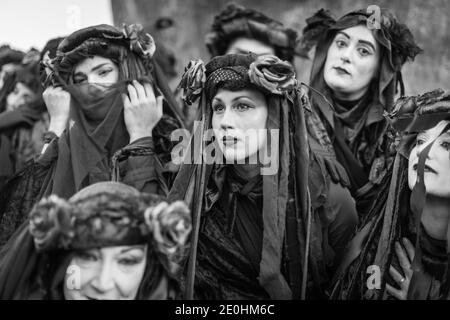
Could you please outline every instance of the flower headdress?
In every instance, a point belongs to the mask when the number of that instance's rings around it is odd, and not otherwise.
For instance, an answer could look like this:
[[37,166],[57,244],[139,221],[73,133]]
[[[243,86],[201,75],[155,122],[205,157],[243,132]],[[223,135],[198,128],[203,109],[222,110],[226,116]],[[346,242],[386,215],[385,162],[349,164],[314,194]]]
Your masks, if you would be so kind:
[[79,50],[82,45],[89,42],[95,43],[106,49],[112,42],[123,46],[127,48],[132,52],[143,59],[144,63],[147,67],[156,50],[155,42],[151,35],[145,32],[141,24],[134,24],[128,25],[124,24],[122,29],[117,28],[106,24],[102,24],[81,29],[73,33],[67,37],[59,44],[55,59],[47,59],[43,62],[52,75],[56,72],[60,74],[64,73],[64,61],[73,53]]
[[186,205],[180,201],[169,204],[159,196],[139,193],[136,189],[116,182],[102,182],[90,186],[80,191],[67,201],[54,195],[43,199],[34,207],[29,216],[29,230],[34,239],[36,249],[40,251],[46,251],[58,249],[66,250],[85,249],[97,247],[143,244],[150,243],[156,251],[164,255],[169,256],[176,254],[185,245],[191,229],[190,214]]
[[253,54],[241,55],[230,54],[225,57],[230,60],[242,60],[234,66],[221,66],[223,63],[223,57],[214,58],[205,66],[202,60],[197,60],[191,61],[185,69],[180,85],[183,90],[183,99],[187,104],[191,104],[200,96],[205,88],[208,97],[215,91],[220,84],[226,81],[233,81],[238,85],[240,84],[254,86],[268,93],[279,95],[288,94],[295,89],[298,83],[295,77],[295,71],[291,64],[272,55],[267,55],[257,56]]
[[282,23],[272,19],[257,11],[240,6],[230,2],[223,11],[214,18],[211,32],[207,34],[205,42],[212,57],[225,54],[226,50],[231,42],[238,36],[244,36],[257,39],[274,47],[276,55],[284,60],[292,61],[295,54],[299,54],[296,50],[297,31],[284,27]]
[[398,99],[393,109],[390,113],[385,113],[385,115],[395,129],[399,131],[410,132],[416,132],[434,127],[439,121],[446,119],[450,119],[450,92],[441,89],[437,89],[417,96],[403,97]]
[[391,51],[391,62],[394,68],[398,69],[408,60],[414,60],[415,56],[423,51],[415,42],[412,34],[406,25],[401,23],[389,12],[381,10],[380,15],[379,28],[377,29],[374,23],[371,19],[373,13],[363,10],[359,10],[351,12],[336,20],[331,12],[325,9],[321,9],[312,16],[306,20],[307,25],[303,30],[303,34],[299,42],[299,46],[305,56],[315,44],[326,36],[330,30],[338,30],[346,27],[351,21],[356,19],[360,23],[364,23],[372,25],[377,39],[379,41]]

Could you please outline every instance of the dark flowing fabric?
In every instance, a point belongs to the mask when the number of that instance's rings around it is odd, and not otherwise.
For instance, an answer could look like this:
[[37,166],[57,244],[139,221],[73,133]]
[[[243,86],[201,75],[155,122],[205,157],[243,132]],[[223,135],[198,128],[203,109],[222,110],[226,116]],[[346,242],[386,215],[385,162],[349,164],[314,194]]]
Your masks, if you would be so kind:
[[[400,243],[403,237],[408,238],[412,243],[416,243],[414,265],[414,273],[410,283],[408,299],[439,299],[441,294],[440,290],[443,282],[447,264],[446,241],[436,240],[427,235],[420,221],[409,205],[412,195],[408,185],[408,156],[412,146],[414,135],[405,139],[396,157],[392,173],[383,181],[381,191],[378,195],[378,201],[374,204],[362,226],[349,245],[342,263],[335,276],[335,284],[332,291],[331,299],[373,300],[394,299],[386,292],[386,282],[396,288],[396,283],[388,273],[390,265],[398,270],[402,270],[395,251],[395,241]],[[369,288],[367,282],[369,275],[366,270],[371,265],[379,266],[381,273],[381,288]]]
[[206,208],[202,215],[201,230],[198,251],[198,266],[195,287],[195,297],[199,299],[268,299],[268,295],[261,287],[257,280],[261,258],[263,231],[262,206],[262,177],[258,175],[249,181],[247,181],[234,172],[231,165],[214,168],[206,196],[207,200]]
[[[68,130],[63,133],[59,140],[58,149],[58,157],[54,171],[52,184],[48,186],[49,190],[44,193],[53,193],[65,198],[69,197],[79,190],[88,185],[96,182],[109,180],[110,174],[110,166],[109,161],[114,152],[128,144],[129,138],[123,118],[123,105],[121,94],[125,92],[126,83],[120,83],[102,94],[94,85],[70,86],[65,88],[71,95],[71,113]],[[90,91],[89,95],[84,93]]]
[[[408,59],[412,59],[422,50],[415,45],[412,35],[406,27],[395,21],[391,21],[391,27],[384,26],[380,29],[372,32],[381,49],[379,73],[371,84],[368,93],[355,105],[351,107],[345,106],[333,97],[323,78],[324,66],[326,60],[328,49],[337,31],[352,27],[367,22],[368,14],[362,11],[356,11],[348,14],[337,21],[330,19],[325,11],[321,10],[312,18],[308,20],[308,26],[304,32],[304,43],[311,41],[310,37],[317,42],[316,51],[311,72],[311,87],[322,93],[325,97],[311,90],[310,95],[313,111],[322,122],[326,129],[335,150],[336,158],[346,170],[350,180],[350,188],[357,204],[358,211],[363,217],[368,211],[379,190],[379,186],[387,172],[392,165],[395,153],[391,146],[393,142],[393,133],[389,131],[387,123],[383,116],[384,111],[391,112],[399,83],[402,95],[404,91],[401,75],[402,64]],[[398,38],[398,42],[392,42],[394,38]]]
[[[247,254],[245,250],[256,247],[257,242],[236,245],[236,235],[231,242],[229,234],[224,233],[229,225],[229,214],[219,210],[207,217],[205,222],[199,221],[202,226],[198,242],[199,262],[196,277],[196,284],[201,283],[207,287],[194,288],[194,292],[214,292],[207,297],[212,298],[222,297],[263,298],[281,299],[300,298],[301,294],[302,275],[305,259],[309,261],[307,288],[307,298],[317,297],[324,290],[319,287],[326,282],[326,273],[322,251],[322,230],[319,219],[313,218],[309,229],[311,236],[309,241],[310,255],[306,259],[306,235],[308,228],[309,195],[308,188],[308,156],[305,147],[307,140],[305,127],[301,125],[305,121],[301,107],[307,103],[306,96],[299,91],[292,102],[278,97],[271,97],[269,103],[269,118],[267,124],[267,128],[280,128],[279,157],[280,169],[276,175],[262,177],[263,209],[262,208],[263,233],[261,259],[259,263],[259,275],[255,280],[255,268],[252,264],[258,257],[259,253]],[[204,181],[210,181],[212,168],[201,169],[201,165],[186,165],[182,166],[169,196],[170,199],[183,199],[194,208],[191,212],[195,213],[196,196],[200,196],[207,205],[209,196],[206,189],[204,195],[199,195],[197,186],[203,169],[206,177]],[[210,275],[214,275],[216,269],[225,269],[237,277],[231,282],[236,286],[223,289]],[[219,252],[208,259],[214,259],[214,266],[200,254],[212,246]],[[229,265],[230,258],[220,259],[229,254],[241,259],[238,270]],[[244,275],[248,276],[245,281],[253,289],[241,292],[239,283]],[[243,229],[241,235],[252,230],[257,234],[258,226]],[[208,235],[203,235],[205,225],[209,226]],[[222,235],[216,236],[211,230],[220,231]],[[210,268],[208,272],[199,272],[203,268]],[[202,206],[202,217],[206,209]],[[286,231],[287,221],[291,223]],[[204,104],[203,109],[209,114]],[[248,211],[255,212],[255,207]],[[285,254],[288,247],[289,256]],[[287,128],[297,128],[291,131]],[[241,213],[237,209],[237,216]],[[213,242],[210,237],[215,237]],[[248,292],[253,292],[250,297]],[[244,253],[246,258],[242,260]],[[202,273],[208,274],[202,277]]]
[[46,130],[45,105],[41,98],[30,103],[18,107],[16,110],[0,112],[0,164],[0,190],[8,178],[9,178],[23,167],[24,163],[40,152],[43,145],[42,135]]
[[[135,185],[141,190],[167,195],[172,179],[178,168],[169,166],[170,152],[173,146],[170,137],[172,131],[183,125],[174,118],[172,99],[164,102],[164,115],[153,131],[153,138],[143,138],[128,146],[129,138],[123,118],[123,105],[121,94],[126,88],[126,80],[115,85],[105,92],[100,92],[95,85],[69,85],[65,87],[71,94],[71,112],[68,127],[59,138],[52,141],[45,152],[8,181],[4,191],[0,196],[0,244],[3,244],[26,218],[33,205],[43,196],[53,193],[68,198],[83,187],[96,182],[113,180]],[[164,95],[167,89],[161,88]]]

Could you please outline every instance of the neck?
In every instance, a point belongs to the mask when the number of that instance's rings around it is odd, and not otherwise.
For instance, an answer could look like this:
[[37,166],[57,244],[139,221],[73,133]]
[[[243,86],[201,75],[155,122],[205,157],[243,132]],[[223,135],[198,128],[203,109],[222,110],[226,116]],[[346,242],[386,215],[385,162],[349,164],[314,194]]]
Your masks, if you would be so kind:
[[256,164],[235,164],[237,165],[233,165],[233,168],[238,175],[247,180],[249,180],[254,177],[260,174],[260,165]]
[[427,195],[426,201],[422,215],[421,221],[428,235],[434,238],[439,240],[443,240],[447,238],[447,231],[450,218],[450,199],[447,198],[435,197]]
[[334,97],[339,100],[345,102],[349,102],[359,100],[363,97],[368,90],[368,88],[365,88],[361,90],[360,91],[348,93],[349,92],[339,92],[335,90],[332,90],[333,94]]

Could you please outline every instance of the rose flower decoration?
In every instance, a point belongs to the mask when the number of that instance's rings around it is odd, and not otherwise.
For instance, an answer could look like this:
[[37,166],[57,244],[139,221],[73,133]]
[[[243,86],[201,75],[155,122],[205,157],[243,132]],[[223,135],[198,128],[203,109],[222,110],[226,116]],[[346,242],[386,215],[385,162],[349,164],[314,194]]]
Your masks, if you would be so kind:
[[156,46],[154,40],[150,34],[144,32],[142,25],[138,24],[132,24],[128,26],[124,25],[123,32],[125,36],[130,42],[130,49],[135,52],[147,57],[152,57],[156,50]]
[[203,88],[206,81],[206,71],[205,66],[202,60],[198,59],[199,60],[191,60],[187,66],[181,80],[179,87],[183,89],[183,100],[190,106],[201,94]]
[[281,60],[275,56],[271,55],[261,55],[250,66],[249,71],[249,75],[251,82],[267,90],[272,93],[282,95],[285,91],[290,91],[296,87],[297,83],[293,66],[289,63]]
[[165,202],[160,203],[156,207],[147,209],[144,215],[145,215],[146,222],[154,237],[159,251],[171,255],[175,254],[177,250],[183,246],[186,242],[191,230],[191,223],[190,212],[185,203],[181,201],[177,201],[169,205]]
[[73,236],[71,215],[66,213],[71,212],[71,206],[65,201],[54,195],[52,195],[47,199],[41,200],[33,209],[30,213],[29,220],[29,227],[30,233],[34,238],[35,245],[38,250],[46,249],[58,242],[53,240],[59,237],[59,243],[65,244],[63,243],[69,244]]

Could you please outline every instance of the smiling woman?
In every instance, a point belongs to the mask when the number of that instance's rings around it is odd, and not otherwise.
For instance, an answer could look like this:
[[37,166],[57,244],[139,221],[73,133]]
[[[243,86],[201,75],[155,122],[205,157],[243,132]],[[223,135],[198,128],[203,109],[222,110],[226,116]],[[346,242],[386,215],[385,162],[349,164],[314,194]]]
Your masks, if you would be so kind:
[[67,201],[54,196],[42,199],[29,214],[30,220],[7,246],[0,261],[0,298],[5,299],[38,299],[93,300],[174,299],[178,293],[178,285],[174,278],[177,271],[177,257],[183,249],[191,229],[189,210],[183,202],[166,203],[162,197],[150,194],[144,194],[129,186],[114,182],[100,182],[81,190]]

